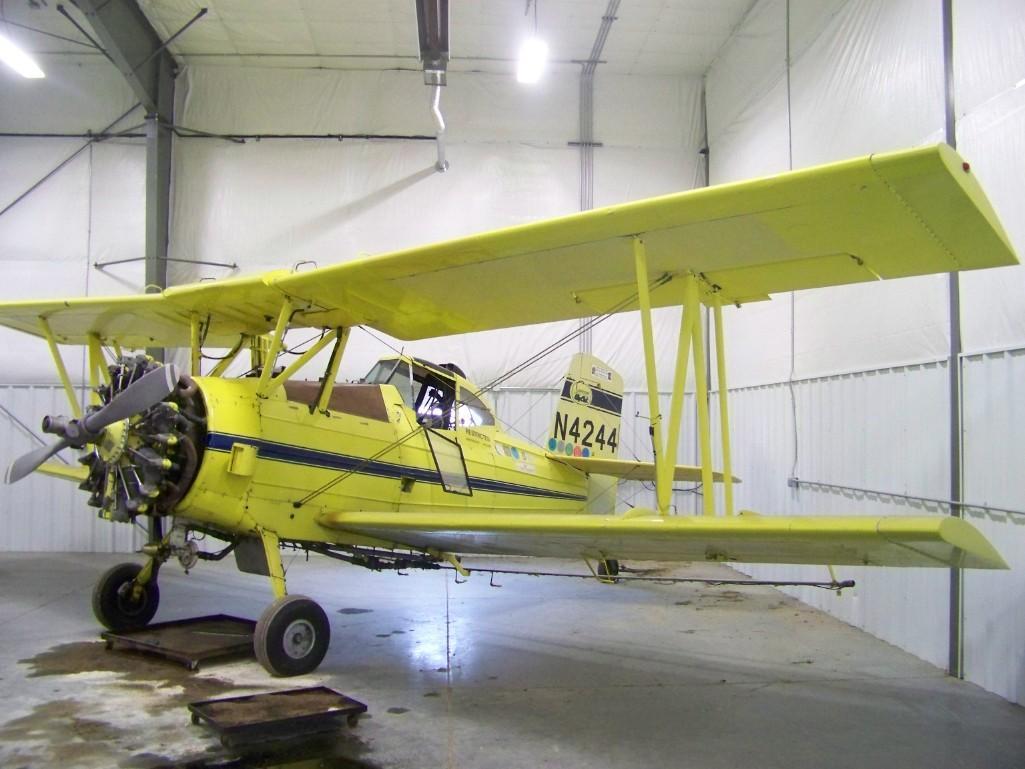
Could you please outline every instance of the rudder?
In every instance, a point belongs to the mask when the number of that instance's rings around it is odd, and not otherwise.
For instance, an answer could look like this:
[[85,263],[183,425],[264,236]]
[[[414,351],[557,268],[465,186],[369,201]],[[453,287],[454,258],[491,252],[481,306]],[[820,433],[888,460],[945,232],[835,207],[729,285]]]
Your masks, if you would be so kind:
[[564,379],[547,444],[548,450],[553,453],[574,456],[615,458],[619,445],[623,392],[623,381],[621,376],[601,360],[587,353],[578,353],[573,356],[568,373]]

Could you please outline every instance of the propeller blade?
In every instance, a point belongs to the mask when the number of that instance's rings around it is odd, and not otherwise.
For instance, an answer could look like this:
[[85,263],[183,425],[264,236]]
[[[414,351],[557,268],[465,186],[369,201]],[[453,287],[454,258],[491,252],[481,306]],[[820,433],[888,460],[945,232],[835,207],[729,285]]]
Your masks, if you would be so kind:
[[13,484],[31,473],[57,452],[70,445],[67,439],[63,438],[48,446],[44,446],[23,455],[17,459],[9,466],[5,480],[7,484]]
[[143,411],[160,402],[175,390],[180,375],[175,365],[166,365],[149,372],[117,394],[107,405],[98,411],[83,418],[83,425],[89,433],[96,434],[112,423],[125,419]]

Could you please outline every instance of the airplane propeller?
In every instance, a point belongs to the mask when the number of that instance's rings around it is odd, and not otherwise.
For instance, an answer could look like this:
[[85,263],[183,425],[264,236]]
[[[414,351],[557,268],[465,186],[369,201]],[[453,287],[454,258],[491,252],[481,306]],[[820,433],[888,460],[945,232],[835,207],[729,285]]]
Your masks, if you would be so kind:
[[67,447],[81,448],[90,443],[97,443],[106,427],[146,410],[162,401],[176,389],[180,374],[174,365],[166,365],[155,369],[145,374],[111,399],[109,403],[79,420],[62,417],[44,417],[42,431],[60,436],[60,440],[48,446],[41,447],[21,456],[12,463],[7,472],[6,483],[12,484],[31,473],[53,455]]

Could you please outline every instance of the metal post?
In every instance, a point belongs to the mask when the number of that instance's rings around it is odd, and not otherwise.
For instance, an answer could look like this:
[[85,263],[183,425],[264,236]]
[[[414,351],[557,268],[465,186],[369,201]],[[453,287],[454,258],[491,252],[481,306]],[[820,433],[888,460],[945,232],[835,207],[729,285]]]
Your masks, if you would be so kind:
[[[963,499],[963,440],[961,418],[963,398],[961,376],[961,358],[962,346],[960,316],[959,276],[955,271],[948,276],[949,355],[948,359],[949,421],[949,436],[950,450],[949,463],[951,508],[950,515],[958,518],[963,517],[963,507],[959,504]],[[948,673],[957,678],[964,678],[963,575],[962,569],[954,568],[950,570],[949,607]],[[953,27],[952,0],[942,0],[945,112],[945,141],[956,149],[956,122],[953,65]]]

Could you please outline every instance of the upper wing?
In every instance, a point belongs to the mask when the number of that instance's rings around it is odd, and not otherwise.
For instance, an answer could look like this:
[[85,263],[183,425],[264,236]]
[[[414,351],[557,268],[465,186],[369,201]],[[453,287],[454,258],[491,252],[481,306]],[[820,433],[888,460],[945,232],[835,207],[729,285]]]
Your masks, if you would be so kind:
[[139,348],[151,346],[190,346],[191,320],[196,317],[203,325],[204,343],[211,346],[229,346],[235,343],[241,333],[262,334],[274,327],[284,294],[270,284],[277,272],[263,275],[171,287],[161,293],[118,297],[86,297],[77,299],[5,302],[0,304],[0,324],[31,334],[40,335],[40,318],[45,318],[58,341],[73,344],[85,344],[92,333],[104,340],[115,340],[127,347]]
[[161,295],[0,304],[0,324],[39,334],[39,316],[47,318],[59,341],[81,344],[91,333],[132,346],[188,344],[190,318],[200,319],[208,345],[230,343],[240,333],[262,333],[272,328],[283,296],[293,297],[299,307],[292,323],[322,327],[368,325],[406,340],[588,316],[636,308],[632,236],[644,237],[650,275],[667,279],[651,292],[654,307],[682,303],[680,274],[697,273],[729,303],[766,299],[770,293],[890,278],[1014,264],[1018,260],[990,204],[962,159],[945,144],[932,147],[875,155],[755,180],[693,190],[357,260],[300,273],[276,272],[259,276],[170,288]]
[[[944,144],[931,147],[871,156],[750,181],[704,188],[553,219],[283,277],[274,285],[324,306],[335,304],[343,312],[326,316],[369,325],[406,340],[574,318],[637,308],[632,235],[644,236],[650,277],[698,273],[720,289],[724,303],[766,299],[770,293],[891,278],[1013,264],[1018,260],[984,193],[957,153]],[[652,291],[653,306],[682,304],[682,281],[672,281]]]
[[1001,569],[1009,568],[999,554],[975,528],[963,520],[942,516],[912,517],[765,517],[749,514],[727,517],[638,515],[409,513],[344,512],[323,514],[319,522],[331,528],[377,538],[397,546],[465,554],[496,554],[578,558],[683,561],[730,561],[762,563],[897,566],[940,566]]
[[[546,457],[587,473],[606,475],[633,481],[656,481],[655,463],[651,462],[593,457],[567,456],[546,452]],[[673,479],[700,482],[702,478],[702,468],[697,466],[676,465]],[[721,472],[713,472],[713,481],[722,483],[724,476]],[[740,479],[734,476],[733,483],[739,483]]]

